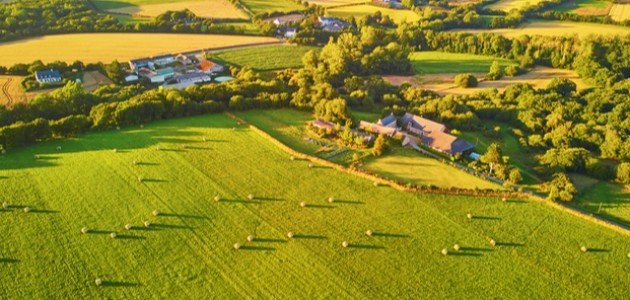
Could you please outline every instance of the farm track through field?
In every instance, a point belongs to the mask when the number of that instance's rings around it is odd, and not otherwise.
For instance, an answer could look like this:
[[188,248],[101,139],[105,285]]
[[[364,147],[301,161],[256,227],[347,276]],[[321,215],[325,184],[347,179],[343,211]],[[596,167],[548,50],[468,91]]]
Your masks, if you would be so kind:
[[2,88],[2,93],[6,96],[7,100],[6,106],[10,106],[13,102],[13,99],[9,91],[9,88],[13,79],[14,78],[7,78],[7,79],[3,85]]

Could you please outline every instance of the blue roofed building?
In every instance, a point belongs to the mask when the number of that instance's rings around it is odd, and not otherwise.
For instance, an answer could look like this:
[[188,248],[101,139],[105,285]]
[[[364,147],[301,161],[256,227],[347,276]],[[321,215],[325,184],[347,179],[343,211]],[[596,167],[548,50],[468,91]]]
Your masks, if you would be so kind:
[[380,119],[377,123],[379,125],[384,127],[395,128],[397,127],[397,121],[396,117],[392,114],[390,114],[390,115],[384,118]]
[[60,72],[56,70],[52,69],[48,70],[37,71],[35,74],[36,81],[42,84],[53,83],[58,83],[62,81],[62,76]]

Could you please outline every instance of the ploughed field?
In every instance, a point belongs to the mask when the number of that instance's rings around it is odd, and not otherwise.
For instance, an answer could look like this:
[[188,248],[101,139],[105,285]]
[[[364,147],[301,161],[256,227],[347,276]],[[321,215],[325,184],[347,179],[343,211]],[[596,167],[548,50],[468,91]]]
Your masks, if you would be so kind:
[[0,43],[0,66],[11,66],[18,63],[29,63],[39,59],[44,62],[63,61],[70,63],[79,60],[85,63],[103,62],[108,63],[114,60],[125,61],[130,59],[169,53],[176,53],[206,49],[244,46],[258,44],[267,44],[278,43],[277,39],[269,37],[201,34],[172,34],[150,33],[88,33],[86,34],[72,34],[52,35],[21,40],[12,42]]
[[[267,298],[337,298],[341,297],[380,298],[490,297],[497,294],[509,299],[528,294],[535,298],[622,298],[630,292],[630,237],[536,202],[403,193],[339,171],[295,160],[261,136],[223,115],[209,115],[158,122],[126,129],[91,133],[72,140],[49,142],[0,155],[0,196],[10,206],[0,212],[0,274],[0,298],[124,298],[147,297],[174,298],[227,298],[244,297]],[[443,248],[451,249],[446,257],[440,253]],[[579,250],[582,245],[590,248],[585,254]],[[91,229],[87,234],[80,233],[83,227]],[[102,286],[95,285],[96,277],[102,280]],[[491,237],[497,242],[494,248],[489,243]],[[347,249],[341,246],[343,241],[349,241]],[[453,249],[455,243],[460,245],[460,252]],[[374,230],[371,237],[364,232]]]

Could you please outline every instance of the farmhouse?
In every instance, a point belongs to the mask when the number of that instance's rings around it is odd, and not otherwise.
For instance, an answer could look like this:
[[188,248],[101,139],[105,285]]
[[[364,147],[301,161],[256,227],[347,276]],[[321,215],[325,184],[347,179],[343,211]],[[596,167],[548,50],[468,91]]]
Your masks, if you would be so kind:
[[332,32],[338,32],[346,28],[350,27],[350,24],[339,19],[332,17],[328,17],[320,16],[318,19],[320,27],[325,31]]
[[397,132],[396,127],[391,127],[383,126],[379,124],[372,123],[364,121],[360,121],[359,125],[359,129],[369,132],[377,134],[382,134],[386,136],[391,137],[395,136]]
[[141,59],[130,60],[129,63],[130,69],[133,71],[137,71],[141,69],[142,68],[149,68],[153,69],[154,65],[153,61],[149,58],[139,58]]
[[388,116],[382,119],[379,119],[377,123],[379,125],[385,127],[393,128],[397,128],[397,120],[393,113]]
[[57,83],[62,81],[62,77],[60,72],[56,70],[52,69],[48,70],[44,70],[35,72],[35,77],[37,82],[44,84],[45,83]]
[[199,64],[198,68],[201,72],[209,74],[218,73],[224,71],[224,67],[212,61],[204,59],[202,59]]
[[401,120],[402,128],[407,130],[407,132],[417,135],[418,137],[408,134],[403,141],[403,146],[417,144],[419,142],[433,149],[450,155],[461,154],[465,153],[473,149],[474,145],[466,141],[448,133],[447,127],[443,124],[408,113],[406,113]]

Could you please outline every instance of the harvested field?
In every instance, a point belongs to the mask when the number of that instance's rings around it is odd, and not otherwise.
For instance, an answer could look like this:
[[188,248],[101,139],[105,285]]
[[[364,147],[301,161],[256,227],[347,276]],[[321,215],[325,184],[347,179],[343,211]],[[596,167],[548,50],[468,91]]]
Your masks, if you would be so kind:
[[0,105],[10,106],[20,102],[24,102],[29,100],[33,98],[37,95],[41,93],[50,91],[51,90],[32,92],[26,92],[21,88],[20,84],[23,79],[24,78],[20,76],[0,75]]
[[509,11],[513,9],[521,9],[531,5],[535,5],[543,1],[544,0],[501,0],[488,6],[486,7],[495,10],[505,11]]
[[167,11],[176,11],[185,9],[189,9],[198,16],[208,18],[225,19],[223,18],[236,19],[249,19],[249,16],[244,12],[238,9],[227,0],[181,0],[177,1],[153,0],[126,0],[121,1],[101,0],[92,1],[100,10],[112,13],[153,17],[157,16]]
[[630,4],[614,4],[610,10],[609,14],[613,20],[618,21],[624,21],[630,19]]
[[[120,33],[95,33],[91,34],[73,34],[53,35],[27,39],[0,44],[0,65],[9,66],[19,63],[29,63],[40,58],[43,62],[51,62],[57,60],[64,61],[69,63],[78,60],[88,63],[103,62],[110,62],[114,60],[124,61],[134,58],[165,53],[174,53],[204,49],[222,48],[258,44],[271,44],[280,43],[277,39],[270,37],[242,36],[228,35],[190,34]],[[151,48],[138,47],[138,45],[151,45]]]
[[553,78],[562,77],[567,78],[575,82],[580,90],[589,87],[579,77],[574,71],[568,70],[543,67],[536,67],[529,72],[525,74],[513,77],[505,77],[499,80],[493,81],[488,81],[482,80],[486,73],[478,73],[474,74],[480,81],[478,87],[472,88],[465,88],[457,87],[454,83],[454,77],[457,73],[430,74],[414,76],[384,76],[384,78],[394,85],[399,85],[403,83],[409,83],[416,86],[435,91],[441,94],[456,94],[461,95],[468,94],[472,94],[488,88],[495,88],[501,91],[505,89],[507,86],[519,83],[526,83],[531,84],[536,88],[545,88]]
[[83,86],[86,92],[91,92],[98,88],[99,86],[104,85],[108,85],[113,83],[110,79],[98,71],[88,71],[83,74]]
[[300,11],[305,9],[305,7],[296,3],[295,1],[291,0],[241,0],[246,9],[255,14],[277,12],[285,12]]
[[349,5],[366,4],[372,2],[368,0],[312,0],[307,2],[309,2],[309,4],[314,4],[325,7],[333,7]]
[[363,16],[372,15],[379,11],[384,15],[388,15],[395,23],[412,22],[417,22],[421,17],[416,13],[410,10],[404,9],[395,9],[387,8],[371,5],[355,5],[353,6],[345,6],[327,9],[326,11],[328,15],[346,19]]
[[490,56],[461,53],[454,53],[434,51],[423,51],[419,52],[413,52],[408,56],[414,68],[415,73],[420,74],[464,73],[479,73],[488,72],[490,67],[494,61],[498,61],[502,67],[517,64],[507,59],[498,58]]
[[536,21],[527,23],[522,27],[514,29],[510,29],[476,30],[455,30],[458,31],[472,33],[476,33],[489,32],[499,34],[509,38],[517,37],[523,35],[562,36],[571,36],[576,35],[580,37],[584,37],[590,35],[625,35],[630,34],[630,27],[602,24],[573,22],[555,21]]

